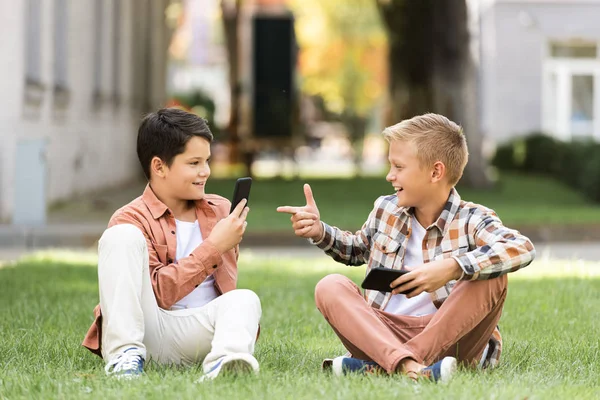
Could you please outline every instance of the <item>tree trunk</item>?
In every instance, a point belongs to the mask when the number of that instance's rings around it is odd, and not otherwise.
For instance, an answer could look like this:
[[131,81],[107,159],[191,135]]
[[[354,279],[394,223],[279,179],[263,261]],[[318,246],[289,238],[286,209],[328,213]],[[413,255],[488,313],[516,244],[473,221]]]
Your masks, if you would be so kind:
[[389,99],[391,103],[391,111],[389,124],[429,111],[433,100],[431,80],[432,68],[432,32],[430,28],[432,3],[436,0],[396,0],[388,2],[378,2],[380,13],[388,32],[389,48],[389,64],[390,72]]
[[437,112],[462,125],[466,135],[470,154],[470,158],[462,181],[471,187],[484,188],[491,186],[486,173],[486,165],[482,151],[482,134],[480,129],[478,107],[478,83],[477,72],[470,49],[466,0],[397,0],[386,2],[378,0],[379,10],[388,32],[389,42],[390,89],[389,94],[391,111],[389,124],[427,112]]
[[221,6],[229,68],[229,78],[231,105],[227,130],[229,138],[229,152],[230,150],[229,163],[234,164],[243,161],[240,152],[240,139],[238,130],[239,124],[240,87],[239,64],[239,45],[238,32],[240,13],[241,0],[221,0]]
[[484,188],[491,186],[491,182],[486,172],[487,167],[483,155],[482,143],[483,139],[480,125],[478,99],[478,72],[470,48],[470,37],[468,29],[468,12],[465,0],[445,0],[437,3],[433,10],[433,22],[435,43],[433,76],[435,99],[433,110],[451,119],[461,125],[467,138],[470,156],[463,177],[462,182],[471,187]]

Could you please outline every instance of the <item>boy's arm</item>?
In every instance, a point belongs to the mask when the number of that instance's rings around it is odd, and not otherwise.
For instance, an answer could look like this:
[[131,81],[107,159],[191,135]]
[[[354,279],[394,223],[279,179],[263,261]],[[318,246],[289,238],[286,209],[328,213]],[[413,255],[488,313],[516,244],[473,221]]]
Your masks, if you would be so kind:
[[492,279],[527,266],[535,259],[535,250],[531,241],[517,231],[505,227],[494,212],[477,210],[471,217],[469,224],[469,234],[475,249],[469,252],[454,257],[463,271],[460,280],[479,280]]
[[[132,224],[139,228],[146,239],[148,250],[150,275],[153,289],[159,307],[168,310],[178,301],[190,293],[218,268],[223,264],[223,255],[228,251],[234,248],[236,262],[239,251],[238,245],[245,228],[245,222],[248,211],[243,200],[236,208],[236,212],[221,220],[215,226],[208,237],[186,257],[179,259],[176,264],[172,260],[167,264],[162,263],[157,252],[162,251],[166,253],[167,245],[154,245],[144,225],[135,215],[124,212],[114,217],[108,226],[120,224]],[[241,213],[240,217],[235,217]]]
[[367,263],[370,255],[371,240],[376,231],[376,214],[383,198],[382,196],[374,202],[374,208],[369,215],[368,219],[363,225],[361,229],[354,233],[347,231],[343,231],[336,227],[333,227],[322,221],[323,235],[319,241],[308,240],[324,251],[336,261],[347,265],[356,266]]
[[176,264],[172,262],[167,264],[162,263],[158,255],[159,251],[166,251],[166,246],[156,249],[144,226],[134,215],[123,213],[112,219],[110,226],[120,224],[131,224],[137,227],[143,234],[147,243],[151,281],[156,300],[160,308],[168,310],[178,301],[190,293],[219,267],[223,261],[222,255],[210,239],[204,240],[188,257],[180,258]]

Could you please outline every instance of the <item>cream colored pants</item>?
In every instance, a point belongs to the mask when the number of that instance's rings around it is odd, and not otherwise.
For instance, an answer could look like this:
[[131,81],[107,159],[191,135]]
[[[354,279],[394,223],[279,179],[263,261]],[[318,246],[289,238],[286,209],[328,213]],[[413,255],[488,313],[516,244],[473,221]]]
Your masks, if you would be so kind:
[[149,260],[146,239],[137,227],[127,224],[112,226],[105,231],[99,242],[99,259],[98,268],[101,310],[103,315],[102,328],[102,353],[104,360],[108,361],[129,347],[137,347],[150,358],[161,363],[189,365],[202,362],[205,367],[223,356],[239,353],[253,354],[261,312],[260,300],[254,292],[242,289],[234,290],[224,294],[202,307],[171,311],[159,308],[152,288],[149,271]]

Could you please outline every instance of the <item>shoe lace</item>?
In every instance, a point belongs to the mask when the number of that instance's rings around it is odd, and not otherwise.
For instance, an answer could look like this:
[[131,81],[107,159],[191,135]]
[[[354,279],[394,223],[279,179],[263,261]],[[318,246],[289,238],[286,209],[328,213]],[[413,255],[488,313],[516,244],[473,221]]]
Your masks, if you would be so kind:
[[126,371],[135,370],[141,368],[143,360],[143,355],[139,350],[135,349],[130,349],[120,354],[114,358],[106,365],[105,370],[108,375],[118,373],[122,371]]

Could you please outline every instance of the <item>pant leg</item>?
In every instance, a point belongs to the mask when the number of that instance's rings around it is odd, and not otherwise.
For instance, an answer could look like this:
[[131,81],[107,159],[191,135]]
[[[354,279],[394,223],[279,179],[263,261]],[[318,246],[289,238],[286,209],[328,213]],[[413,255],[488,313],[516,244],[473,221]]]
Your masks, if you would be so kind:
[[203,325],[214,332],[210,351],[202,362],[206,371],[217,360],[223,356],[237,354],[253,354],[262,311],[260,300],[253,291],[245,289],[238,289],[223,294],[208,304],[205,313],[196,316]]
[[[414,358],[412,352],[402,343],[421,330],[416,330],[411,334],[407,332],[405,337],[399,336],[388,326],[389,322],[379,317],[383,314],[369,306],[363,297],[358,287],[348,278],[338,274],[325,276],[317,285],[315,291],[315,299],[317,307],[342,341],[344,345],[355,357],[375,361],[391,374],[400,360],[408,357]],[[415,323],[422,324],[420,317],[409,317],[406,324]]]
[[102,356],[107,361],[129,347],[137,347],[145,354],[147,348],[155,353],[159,351],[162,326],[160,313],[152,288],[149,272],[149,258],[146,240],[141,231],[133,225],[127,224],[112,226],[104,232],[99,242],[99,253],[98,270],[100,301],[102,313]]
[[424,330],[405,344],[413,353],[416,361],[428,365],[447,355],[451,355],[466,364],[474,364],[478,362],[500,318],[507,293],[507,277],[505,275],[494,279],[478,281],[462,281],[457,283],[448,297],[437,312],[433,315]]
[[188,365],[195,364],[202,362],[205,367],[224,356],[234,354],[253,354],[261,313],[261,307],[259,298],[254,292],[244,289],[237,289],[224,294],[202,307],[189,309],[170,311],[161,310],[165,327],[162,339],[163,344],[161,353],[156,357],[159,362]]

